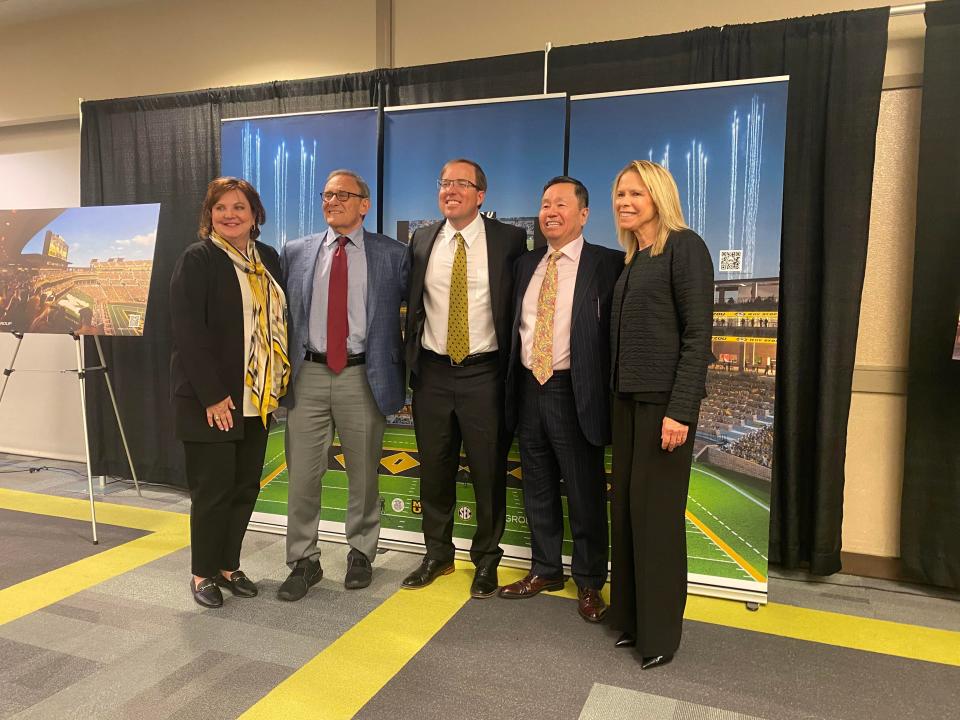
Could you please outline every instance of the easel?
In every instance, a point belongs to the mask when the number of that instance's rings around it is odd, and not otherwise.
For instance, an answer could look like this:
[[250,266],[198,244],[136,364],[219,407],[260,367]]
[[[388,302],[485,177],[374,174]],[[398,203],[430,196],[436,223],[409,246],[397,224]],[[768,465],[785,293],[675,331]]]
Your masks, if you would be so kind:
[[[131,474],[138,496],[142,496],[119,413],[115,396],[98,335],[92,335],[101,365],[90,367],[85,367],[84,351],[82,339],[85,336],[70,333],[76,344],[77,369],[55,370],[20,370],[20,372],[41,372],[76,373],[80,384],[80,396],[87,474],[88,493],[91,513],[92,539],[94,546],[98,544],[97,530],[89,440],[86,419],[86,394],[84,381],[87,373],[103,371]],[[0,401],[1,403],[10,376],[15,372],[14,365],[24,336],[23,332],[12,332],[17,341],[9,365],[3,371],[3,381],[0,387]]]

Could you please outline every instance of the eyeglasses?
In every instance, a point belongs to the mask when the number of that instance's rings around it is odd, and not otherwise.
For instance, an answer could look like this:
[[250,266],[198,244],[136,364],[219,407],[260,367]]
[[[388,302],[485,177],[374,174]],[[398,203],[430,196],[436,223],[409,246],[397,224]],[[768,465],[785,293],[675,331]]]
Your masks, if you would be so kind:
[[351,196],[363,199],[364,195],[342,190],[338,191],[326,191],[321,194],[323,201],[328,202],[332,201],[335,198],[341,202],[347,202]]
[[437,179],[437,185],[438,189],[447,190],[454,186],[462,190],[469,188],[479,189],[477,185],[469,181],[461,179],[452,180],[448,179]]

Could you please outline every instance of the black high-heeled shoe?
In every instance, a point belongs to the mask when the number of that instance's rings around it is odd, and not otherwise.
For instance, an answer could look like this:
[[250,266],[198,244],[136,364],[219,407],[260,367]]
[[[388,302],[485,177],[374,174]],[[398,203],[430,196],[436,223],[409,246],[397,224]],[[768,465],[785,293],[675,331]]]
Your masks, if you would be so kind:
[[620,648],[631,648],[636,646],[636,638],[631,634],[623,632],[615,642],[615,647]]
[[643,657],[641,664],[641,669],[645,670],[650,669],[667,664],[672,661],[674,655],[660,655],[656,656],[649,656]]

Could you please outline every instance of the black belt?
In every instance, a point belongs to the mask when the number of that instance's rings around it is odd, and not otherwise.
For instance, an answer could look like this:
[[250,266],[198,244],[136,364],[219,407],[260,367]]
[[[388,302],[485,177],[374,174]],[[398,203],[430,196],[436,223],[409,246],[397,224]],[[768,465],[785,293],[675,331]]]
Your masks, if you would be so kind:
[[[307,360],[323,364],[327,364],[327,354],[306,350],[305,355],[305,360]],[[365,353],[360,353],[355,355],[348,355],[346,362],[346,366],[348,367],[365,364]]]
[[465,367],[495,361],[499,355],[499,351],[492,351],[481,353],[472,354],[465,357],[459,362],[454,362],[449,355],[441,355],[425,348],[422,351],[426,357],[432,360],[457,367]]

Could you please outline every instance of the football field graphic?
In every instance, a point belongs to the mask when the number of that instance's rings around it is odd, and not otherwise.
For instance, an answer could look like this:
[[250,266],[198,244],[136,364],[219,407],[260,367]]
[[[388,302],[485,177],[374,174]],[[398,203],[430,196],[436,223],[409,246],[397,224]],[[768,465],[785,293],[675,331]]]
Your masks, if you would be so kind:
[[[766,584],[767,572],[766,552],[769,516],[769,483],[733,471],[695,462],[691,474],[686,515],[689,576],[692,582],[711,584],[710,578],[723,579],[723,584],[746,589]],[[380,471],[381,521],[384,537],[422,543],[420,530],[419,466],[415,434],[412,428],[388,426],[384,439]],[[285,518],[287,507],[287,471],[283,444],[284,422],[277,422],[271,430],[256,509],[262,522],[268,514]],[[518,448],[515,443],[509,454],[506,529],[501,543],[508,557],[528,558],[529,532],[523,508],[522,479]],[[339,525],[342,531],[347,505],[347,479],[339,446],[336,440],[329,453],[328,470],[323,479],[321,520]],[[454,536],[460,547],[467,548],[475,528],[475,503],[468,468],[463,465],[458,484]],[[564,553],[568,561],[572,546],[568,525],[565,529]],[[612,458],[607,448],[607,470]],[[564,496],[564,515],[566,519],[566,500]]]

